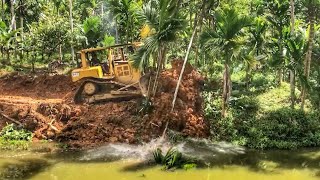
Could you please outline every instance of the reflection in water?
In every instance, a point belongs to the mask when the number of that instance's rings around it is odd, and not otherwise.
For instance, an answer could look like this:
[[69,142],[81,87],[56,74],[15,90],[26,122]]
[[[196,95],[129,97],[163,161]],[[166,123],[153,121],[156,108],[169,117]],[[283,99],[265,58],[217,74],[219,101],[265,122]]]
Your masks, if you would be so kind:
[[48,161],[40,159],[25,159],[15,162],[9,162],[1,164],[0,171],[0,179],[26,179],[31,177],[42,171],[47,168],[51,165]]
[[187,170],[177,170],[173,172],[164,171],[158,166],[152,163],[152,151],[159,146],[164,152],[173,145],[161,139],[157,139],[149,143],[141,145],[113,144],[98,148],[82,152],[37,153],[31,152],[24,153],[6,152],[0,153],[0,179],[22,179],[41,180],[45,179],[64,180],[105,179],[127,179],[131,180],[140,179],[160,180],[164,179],[169,180],[178,179],[191,180],[202,179],[207,180],[214,179],[243,179],[247,180],[254,179],[270,179],[275,180],[290,179],[319,179],[320,175],[320,150],[316,149],[289,151],[257,151],[247,150],[241,147],[235,146],[225,143],[213,143],[204,140],[200,141],[192,139],[183,143],[176,144],[175,147],[185,155],[183,156],[194,157],[198,159],[199,165],[197,169]]

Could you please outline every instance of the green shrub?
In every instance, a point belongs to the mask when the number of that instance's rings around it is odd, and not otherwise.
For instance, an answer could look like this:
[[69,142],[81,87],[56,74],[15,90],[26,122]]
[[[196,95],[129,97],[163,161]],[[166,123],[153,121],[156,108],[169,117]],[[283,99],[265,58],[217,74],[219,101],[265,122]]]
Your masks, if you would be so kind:
[[207,119],[216,119],[220,117],[221,111],[221,98],[218,96],[213,92],[208,92],[204,91],[203,93],[202,91],[202,96],[204,100],[204,112]]
[[30,141],[32,138],[32,133],[27,131],[23,129],[18,129],[13,125],[15,124],[12,124],[5,126],[0,133],[0,137],[4,139],[5,140],[15,140],[26,141]]
[[247,137],[246,145],[252,148],[257,148],[262,149],[269,148],[288,149],[292,149],[300,147],[320,146],[320,124],[319,117],[320,117],[318,113],[306,113],[300,110],[293,110],[289,108],[283,108],[278,110],[272,111],[264,115],[259,118],[252,118],[248,122],[238,125],[237,129],[242,129],[237,136],[243,136]]
[[[182,153],[177,150],[174,148],[170,148],[165,155],[162,154],[162,150],[158,148],[153,152],[154,160],[157,164],[163,165],[165,170],[171,169],[174,168],[182,168],[187,169],[194,168],[197,166],[193,164],[194,163],[187,160],[188,159],[183,158]],[[194,165],[191,165],[192,164]]]
[[274,87],[276,87],[275,78],[274,76],[270,74],[260,73],[255,73],[252,79],[251,86],[252,87],[259,91],[264,91]]
[[18,149],[27,149],[32,138],[32,133],[27,131],[23,129],[18,129],[12,124],[10,124],[3,128],[1,132],[0,133],[0,149],[7,149],[11,150]]
[[238,98],[232,98],[230,101],[231,110],[238,114],[244,114],[247,116],[253,114],[255,114],[259,109],[259,104],[256,98],[255,97],[251,97],[242,95]]

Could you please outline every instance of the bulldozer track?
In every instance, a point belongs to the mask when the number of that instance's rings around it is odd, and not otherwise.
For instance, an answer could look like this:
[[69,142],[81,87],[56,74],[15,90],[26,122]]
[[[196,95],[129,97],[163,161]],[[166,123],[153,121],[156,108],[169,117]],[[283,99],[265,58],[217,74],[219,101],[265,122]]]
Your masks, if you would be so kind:
[[[116,85],[122,87],[128,86],[126,84],[120,83],[115,81],[102,79],[93,78],[89,78],[84,80],[83,81],[80,86],[77,90],[74,97],[74,102],[77,104],[84,102],[87,100],[83,101],[82,94],[84,89],[84,85],[89,82],[96,84],[100,86],[101,85]],[[112,93],[110,92],[114,90],[110,90],[109,92],[105,92],[105,94],[108,93]],[[124,98],[121,96],[119,96],[119,99]],[[135,94],[131,95],[134,96],[138,96]],[[118,99],[116,98],[111,98],[114,99]],[[95,102],[91,102],[89,103],[93,103]],[[107,100],[109,99],[104,99]],[[93,96],[95,96],[94,94]]]

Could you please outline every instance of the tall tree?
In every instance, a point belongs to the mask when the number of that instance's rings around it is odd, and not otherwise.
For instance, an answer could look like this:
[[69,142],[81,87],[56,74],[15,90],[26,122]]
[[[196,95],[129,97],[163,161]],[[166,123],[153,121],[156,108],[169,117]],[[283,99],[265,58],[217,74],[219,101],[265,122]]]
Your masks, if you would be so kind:
[[224,69],[223,80],[222,106],[222,117],[226,117],[226,115],[228,104],[232,91],[231,76],[230,67],[232,64],[232,60],[234,57],[235,53],[239,47],[240,43],[239,39],[242,35],[242,29],[250,25],[252,21],[248,17],[244,15],[240,15],[234,8],[225,7],[216,13],[216,18],[217,30],[211,29],[206,29],[200,37],[201,44],[208,48],[214,48],[218,52],[220,51],[223,58]]
[[153,88],[153,93],[155,93],[157,88],[157,80],[160,72],[165,66],[165,61],[169,44],[175,41],[178,33],[182,31],[186,24],[186,20],[179,12],[179,0],[151,0],[145,3],[142,10],[139,14],[139,17],[142,22],[150,27],[151,31],[150,36],[144,39],[144,44],[138,51],[134,57],[136,67],[146,66],[149,62],[150,56],[156,57],[153,60],[157,65],[156,81]]
[[71,32],[71,49],[72,61],[75,65],[76,64],[75,61],[75,56],[73,43],[74,37],[73,38],[74,34],[73,15],[73,5],[72,0],[69,0],[69,17]]
[[278,70],[277,72],[278,74],[278,82],[279,86],[282,82],[283,78],[283,67],[285,62],[284,55],[284,30],[289,24],[290,16],[288,15],[290,4],[288,0],[266,0],[265,2],[264,0],[265,6],[268,10],[267,18],[274,28],[274,38],[277,39],[277,51],[275,57],[276,62]]
[[[307,11],[306,12],[307,21],[309,29],[308,38],[308,45],[305,59],[304,68],[304,75],[307,81],[308,81],[310,74],[310,69],[312,57],[314,41],[315,27],[315,22],[317,14],[317,10],[318,10],[320,5],[320,1],[318,0],[305,0],[304,3],[305,6]],[[307,89],[306,86],[303,86],[301,94],[301,109],[304,109],[305,104],[306,94]]]
[[[290,68],[290,94],[291,104],[291,108],[294,109],[295,103],[295,71],[293,68]],[[295,4],[294,0],[290,0],[290,11],[291,27],[291,35],[293,35],[295,30]],[[292,57],[291,59],[291,63],[289,64],[293,65],[294,63],[294,61]]]

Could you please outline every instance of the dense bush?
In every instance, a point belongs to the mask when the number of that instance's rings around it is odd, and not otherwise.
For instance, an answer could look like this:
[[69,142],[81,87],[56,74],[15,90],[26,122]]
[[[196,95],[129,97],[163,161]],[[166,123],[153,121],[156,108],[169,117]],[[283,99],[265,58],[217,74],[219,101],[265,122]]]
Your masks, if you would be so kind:
[[229,103],[229,113],[226,118],[222,118],[218,112],[220,107],[219,97],[209,92],[204,93],[205,106],[204,107],[206,117],[211,123],[211,132],[213,140],[220,141],[227,141],[253,148],[264,149],[268,148],[291,149],[301,147],[320,146],[320,113],[312,110],[312,109],[308,104],[308,110],[305,112],[297,108],[293,110],[289,106],[289,95],[290,89],[288,84],[283,84],[282,86],[270,89],[266,92],[252,95],[242,95],[238,97],[232,97]]
[[27,149],[30,141],[31,141],[32,137],[32,133],[25,130],[16,128],[13,124],[10,124],[3,128],[1,132],[0,133],[0,149],[15,149],[13,150],[20,149]]
[[23,129],[18,129],[12,124],[10,124],[3,128],[0,134],[0,137],[5,140],[15,140],[26,141],[30,141],[32,138],[32,133],[27,131]]
[[320,146],[320,118],[319,113],[306,113],[300,110],[293,110],[289,108],[285,108],[270,112],[258,119],[251,119],[245,127],[247,130],[247,134],[239,134],[239,136],[243,136],[247,137],[247,141],[246,145],[250,147],[257,148],[269,148],[290,149],[299,147],[316,146]]
[[219,141],[223,140],[232,142],[252,148],[264,149],[267,148],[292,149],[300,147],[305,147],[320,146],[320,113],[306,113],[300,110],[293,110],[289,108],[285,108],[270,112],[260,117],[250,116],[252,117],[239,116],[224,118],[212,122],[212,130],[214,139]]

